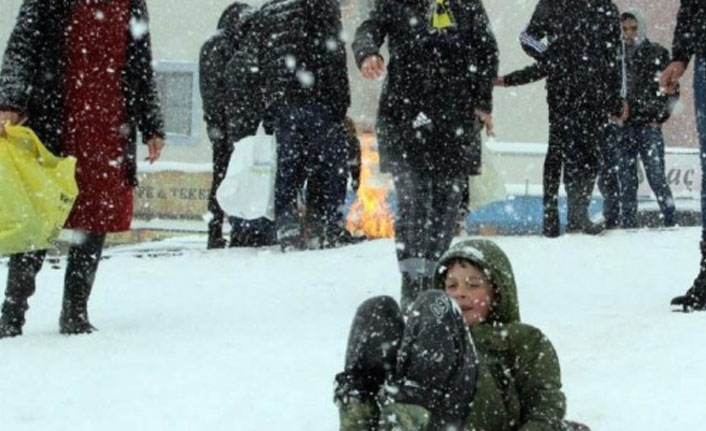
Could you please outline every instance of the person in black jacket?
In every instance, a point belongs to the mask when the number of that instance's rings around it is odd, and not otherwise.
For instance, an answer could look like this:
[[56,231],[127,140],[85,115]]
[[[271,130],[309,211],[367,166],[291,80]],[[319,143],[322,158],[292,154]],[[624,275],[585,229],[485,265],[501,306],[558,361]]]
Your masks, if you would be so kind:
[[[59,330],[64,334],[92,333],[95,329],[89,321],[87,307],[107,233],[129,230],[132,217],[133,189],[136,184],[136,137],[138,129],[148,147],[148,161],[153,162],[159,158],[164,144],[164,128],[153,72],[147,7],[144,0],[128,0],[96,2],[24,0],[6,48],[0,72],[0,133],[4,133],[5,123],[17,123],[23,119],[52,153],[77,157],[76,177],[79,188],[79,194],[65,227],[81,231],[80,239],[69,247]],[[21,335],[29,298],[35,291],[37,275],[44,261],[46,250],[11,255],[0,324],[0,338]]]
[[[553,102],[550,96],[556,96],[554,92],[547,92],[547,99],[549,110],[549,139],[543,167],[543,236],[553,238],[560,236],[560,225],[558,205],[558,200],[563,162],[561,132],[556,127],[563,124],[557,120],[560,113],[555,111],[558,104]],[[549,71],[547,60],[540,62],[538,61],[524,68],[494,79],[494,84],[503,87],[520,86],[546,78]]]
[[[700,156],[702,173],[706,173],[706,4],[701,0],[681,0],[674,32],[672,51],[672,61],[662,74],[661,79],[661,87],[668,93],[672,94],[676,92],[678,81],[684,73],[692,57],[695,57],[694,78],[694,96],[697,126],[699,138]],[[702,236],[700,246],[701,252],[700,271],[693,283],[686,293],[672,299],[671,305],[686,310],[706,310],[706,175],[702,175],[701,194]]]
[[464,188],[463,183],[480,170],[480,141],[475,139],[483,123],[488,133],[492,133],[492,80],[497,74],[498,48],[481,0],[464,1],[446,0],[433,3],[415,0],[377,0],[368,18],[358,27],[353,45],[355,57],[362,74],[367,79],[379,79],[386,71],[385,61],[378,50],[387,37],[390,55],[385,82],[380,101],[376,129],[379,146],[381,171],[392,173],[397,196],[398,209],[395,220],[395,237],[399,267],[402,277],[401,297],[403,309],[410,305],[420,291],[430,287],[434,264],[451,242]]
[[639,153],[643,164],[647,181],[655,194],[661,211],[663,224],[668,227],[675,225],[675,208],[673,198],[665,174],[664,149],[665,145],[661,127],[671,114],[671,108],[676,101],[676,95],[671,98],[659,91],[659,75],[669,62],[669,50],[646,38],[646,25],[642,14],[637,8],[621,14],[621,23],[624,35],[622,60],[624,93],[627,106],[622,125],[617,125],[619,136],[619,167],[618,171],[619,183],[621,225],[626,228],[633,228],[637,226],[637,157]]
[[324,236],[339,229],[343,219],[341,211],[345,194],[345,181],[338,181],[339,177],[346,176],[347,146],[343,121],[351,100],[347,73],[345,47],[340,38],[342,31],[340,6],[336,0],[271,0],[262,6],[254,19],[246,50],[252,65],[250,69],[257,72],[264,100],[264,109],[272,117],[278,145],[275,190],[275,214],[278,240],[283,251],[305,248],[304,233],[297,207],[297,193],[302,173],[306,172],[307,178],[321,178],[320,187],[321,218],[325,221]]
[[[548,99],[555,118],[550,120],[557,141],[561,142],[564,166],[564,179],[568,200],[568,221],[567,232],[601,233],[603,226],[592,223],[589,217],[588,210],[599,167],[599,143],[609,116],[621,114],[619,54],[620,38],[620,26],[617,8],[610,0],[540,0],[525,31],[519,36],[522,47],[532,57],[542,62],[546,62]],[[541,42],[546,37],[548,45]]]
[[211,218],[208,223],[208,233],[207,248],[225,248],[226,242],[222,233],[224,214],[216,199],[216,192],[225,177],[227,169],[233,150],[233,142],[228,135],[228,128],[229,116],[227,110],[230,94],[227,90],[226,66],[237,48],[240,41],[244,36],[244,31],[242,27],[241,16],[249,12],[250,7],[243,3],[236,2],[227,7],[220,17],[218,24],[218,31],[205,42],[200,50],[199,71],[200,92],[203,103],[204,119],[206,123],[208,136],[212,144],[213,162],[213,178],[208,200],[208,209],[211,214]]

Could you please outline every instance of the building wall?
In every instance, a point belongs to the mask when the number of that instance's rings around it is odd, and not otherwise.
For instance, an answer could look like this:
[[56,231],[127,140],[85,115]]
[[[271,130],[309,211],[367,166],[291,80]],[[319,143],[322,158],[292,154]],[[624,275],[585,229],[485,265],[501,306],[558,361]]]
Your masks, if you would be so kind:
[[[215,29],[217,21],[223,9],[230,4],[230,0],[149,0],[154,56],[157,63],[176,62],[194,66],[197,62],[200,45]],[[548,129],[544,84],[540,82],[517,88],[495,90],[495,115],[497,141],[514,142],[546,142]],[[528,22],[537,0],[486,0],[485,2],[500,48],[500,73],[506,73],[530,63],[531,59],[521,50],[516,37]],[[348,63],[353,90],[351,115],[363,130],[373,128],[381,82],[365,82],[360,76],[349,49]],[[642,6],[651,25],[652,39],[669,47],[679,0],[619,0],[615,2],[621,9],[633,5]],[[668,144],[678,146],[696,146],[691,90],[691,67],[684,82],[682,102],[674,117],[664,129]],[[210,161],[211,153],[200,111],[200,100],[197,93],[194,97],[198,119],[194,133],[195,139],[186,144],[173,139],[163,156],[164,160],[201,163]],[[344,24],[344,37],[349,45],[353,39],[356,27],[366,15],[372,0],[345,0],[342,4]],[[0,18],[0,51],[4,51],[21,0],[4,0]]]

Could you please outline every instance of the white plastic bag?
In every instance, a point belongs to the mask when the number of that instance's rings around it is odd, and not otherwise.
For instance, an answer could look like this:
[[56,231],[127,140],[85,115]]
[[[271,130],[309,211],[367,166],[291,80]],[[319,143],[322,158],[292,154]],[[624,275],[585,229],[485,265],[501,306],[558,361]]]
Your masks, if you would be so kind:
[[496,169],[497,157],[488,148],[483,141],[481,153],[481,174],[476,176],[469,177],[469,209],[474,210],[491,203],[500,200],[504,200],[507,196],[504,180]]
[[274,188],[276,173],[276,165],[277,149],[275,137],[267,134],[261,123],[255,135],[247,137],[235,143],[235,148],[229,164],[226,176],[216,192],[217,199],[221,207],[228,215],[249,220],[265,217],[274,221]]

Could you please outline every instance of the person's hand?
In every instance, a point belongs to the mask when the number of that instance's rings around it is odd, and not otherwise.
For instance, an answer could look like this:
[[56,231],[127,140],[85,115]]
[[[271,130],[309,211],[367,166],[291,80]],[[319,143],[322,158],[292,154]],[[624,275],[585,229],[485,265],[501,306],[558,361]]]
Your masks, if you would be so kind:
[[483,124],[486,131],[486,135],[489,137],[495,137],[494,131],[494,127],[493,118],[491,114],[479,109],[475,109],[474,113],[479,120]]
[[680,61],[672,61],[662,73],[660,79],[660,90],[666,94],[675,94],[679,80],[686,70],[686,64]]
[[146,158],[151,164],[158,160],[160,156],[165,143],[164,139],[160,137],[154,137],[149,139],[147,143],[148,147],[148,157]]
[[15,111],[8,111],[0,110],[0,136],[5,137],[6,133],[5,127],[7,124],[14,125],[20,123],[21,114]]
[[499,76],[494,78],[493,78],[492,82],[494,86],[506,87],[506,84],[503,76]]
[[623,100],[622,103],[622,111],[621,115],[619,119],[623,123],[628,120],[628,119],[630,115],[630,107],[627,101]]
[[364,59],[361,65],[361,73],[364,78],[370,80],[374,80],[379,78],[383,76],[385,72],[385,63],[382,57],[375,55],[371,55]]

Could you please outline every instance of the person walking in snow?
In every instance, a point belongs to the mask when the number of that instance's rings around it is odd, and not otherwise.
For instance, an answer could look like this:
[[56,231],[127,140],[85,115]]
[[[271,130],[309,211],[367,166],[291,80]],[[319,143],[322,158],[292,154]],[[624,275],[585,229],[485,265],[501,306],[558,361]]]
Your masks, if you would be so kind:
[[[357,29],[353,46],[356,61],[365,79],[377,79],[386,74],[379,106],[376,130],[380,155],[380,170],[392,174],[397,197],[397,210],[395,218],[395,238],[399,268],[402,278],[401,295],[403,308],[409,306],[421,291],[430,288],[434,264],[451,242],[464,189],[463,183],[480,171],[480,142],[475,138],[483,124],[489,134],[493,134],[492,109],[492,79],[496,76],[498,61],[497,45],[481,0],[440,0],[436,2],[411,2],[403,0],[377,0],[369,16]],[[387,38],[390,55],[387,65],[380,52],[380,47]]]
[[340,431],[378,431],[387,430],[410,431],[481,430],[487,431],[518,430],[565,431],[589,429],[585,426],[565,421],[566,398],[562,390],[559,360],[551,342],[542,331],[521,321],[516,283],[510,261],[504,252],[492,241],[475,239],[458,242],[443,254],[433,273],[433,289],[420,294],[405,319],[394,299],[383,295],[369,299],[358,308],[352,324],[346,350],[344,371],[336,376],[335,400],[340,412]]
[[662,221],[665,226],[675,226],[675,208],[673,198],[665,174],[665,162],[664,158],[665,144],[662,132],[662,124],[671,116],[671,109],[676,101],[677,95],[670,97],[660,92],[659,76],[669,63],[670,54],[667,49],[647,38],[647,27],[642,13],[637,9],[632,9],[620,15],[623,32],[622,56],[624,97],[627,106],[620,123],[615,122],[610,126],[614,134],[611,139],[618,153],[617,159],[619,184],[620,218],[622,227],[629,228],[637,227],[637,191],[638,187],[637,170],[637,156],[641,158],[647,180],[655,195],[662,214]]
[[[537,61],[547,62],[548,72],[547,82],[548,98],[555,106],[549,110],[555,114],[555,120],[551,122],[557,141],[561,142],[564,167],[564,179],[568,201],[568,221],[567,232],[601,233],[604,227],[591,222],[588,210],[599,167],[599,144],[610,115],[621,116],[622,106],[620,95],[620,25],[617,7],[609,0],[540,0],[525,31],[519,37],[524,50]],[[548,45],[541,41],[546,38]]]
[[701,194],[702,236],[700,244],[701,256],[699,273],[691,286],[684,295],[678,296],[672,299],[671,305],[686,310],[706,310],[706,173],[706,127],[706,3],[700,0],[681,0],[677,16],[677,21],[674,33],[672,49],[672,61],[662,74],[660,83],[663,90],[669,94],[674,94],[677,89],[678,81],[683,75],[692,57],[694,57],[694,99],[699,140],[702,175]]
[[[207,248],[223,248],[226,244],[222,230],[225,215],[216,198],[216,192],[225,177],[233,149],[234,140],[242,139],[243,135],[230,140],[229,129],[230,114],[235,114],[228,109],[231,104],[229,87],[225,68],[245,36],[244,20],[240,18],[251,12],[251,7],[244,3],[236,2],[226,8],[218,21],[218,31],[203,44],[200,51],[199,70],[200,91],[203,103],[204,119],[206,123],[208,136],[212,144],[213,162],[213,177],[208,200],[208,207],[211,217],[208,223],[208,233]],[[245,132],[254,135],[257,125],[251,127]]]
[[277,171],[275,183],[275,219],[278,241],[283,251],[305,249],[304,232],[297,205],[297,193],[303,173],[308,180],[314,179],[319,186],[320,219],[323,220],[322,232],[323,236],[334,236],[340,233],[345,181],[337,181],[347,170],[347,152],[346,133],[343,121],[350,103],[350,91],[347,73],[345,47],[341,39],[342,29],[340,5],[334,0],[270,0],[261,7],[254,18],[246,50],[260,79],[266,113],[272,116],[277,145]]
[[[83,240],[69,248],[59,329],[62,334],[91,333],[94,329],[88,318],[87,306],[107,233],[129,230],[133,211],[133,189],[136,184],[136,134],[138,129],[148,147],[148,161],[153,162],[159,158],[164,144],[164,128],[153,73],[147,8],[144,0],[115,0],[107,1],[85,0],[24,0],[5,52],[0,73],[0,131],[6,123],[16,124],[24,119],[51,152],[77,158],[76,178],[80,192],[64,228],[81,231]],[[0,320],[0,338],[21,335],[29,298],[34,293],[36,276],[42,265],[46,252],[42,250],[10,256],[7,284]]]

